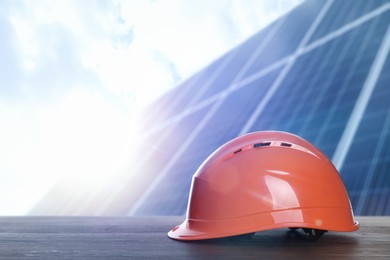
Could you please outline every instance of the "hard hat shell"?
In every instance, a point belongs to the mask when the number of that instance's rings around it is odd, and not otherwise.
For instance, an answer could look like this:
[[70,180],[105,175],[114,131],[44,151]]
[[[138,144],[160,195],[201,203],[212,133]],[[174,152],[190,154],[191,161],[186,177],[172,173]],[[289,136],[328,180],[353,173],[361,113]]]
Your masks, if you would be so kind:
[[307,228],[320,230],[343,231],[355,231],[360,227],[354,219],[348,195],[338,172],[329,159],[318,149],[307,141],[295,135],[286,132],[270,131],[262,131],[241,136],[223,145],[208,157],[193,176],[188,205],[186,219],[182,224],[173,228],[167,235],[171,238],[181,240],[195,240],[215,238],[236,235],[278,228]]

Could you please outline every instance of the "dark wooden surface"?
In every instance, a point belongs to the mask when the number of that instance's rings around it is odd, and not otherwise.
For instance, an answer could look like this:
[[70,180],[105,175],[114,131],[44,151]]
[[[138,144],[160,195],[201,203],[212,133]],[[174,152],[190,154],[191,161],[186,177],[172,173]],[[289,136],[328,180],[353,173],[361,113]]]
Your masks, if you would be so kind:
[[169,239],[166,234],[171,228],[183,221],[182,217],[129,218],[123,217],[0,217],[0,258],[5,259],[13,258],[34,257],[41,259],[51,259],[64,258],[97,259],[133,258],[150,259],[162,258],[169,259],[220,259],[297,258],[316,259],[321,258],[360,259],[377,258],[390,259],[390,217],[361,217],[357,218],[361,225],[357,232],[347,233],[327,232],[316,242],[308,240],[302,231],[291,231],[283,229],[259,232],[252,236],[240,236],[203,241],[180,242]]

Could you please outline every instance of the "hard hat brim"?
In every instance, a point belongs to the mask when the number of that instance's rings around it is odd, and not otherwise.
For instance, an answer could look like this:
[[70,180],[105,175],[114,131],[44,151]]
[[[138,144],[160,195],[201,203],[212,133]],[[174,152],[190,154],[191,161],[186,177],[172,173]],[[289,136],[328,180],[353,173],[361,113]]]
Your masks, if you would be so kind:
[[[329,214],[329,208],[319,208],[317,209],[290,209],[281,211],[276,213],[272,213],[275,219],[279,217],[280,221],[269,222],[265,221],[270,213],[260,214],[254,216],[242,217],[236,219],[211,221],[187,219],[180,225],[173,228],[167,235],[171,238],[177,240],[201,240],[219,238],[239,235],[273,229],[282,228],[305,228],[320,229],[339,232],[350,232],[359,229],[359,223],[355,221],[350,222],[348,211],[352,209],[333,209],[332,214]],[[294,216],[305,215],[307,219],[298,221],[284,221],[282,220],[294,218]],[[334,225],[332,220],[333,216],[339,218],[340,225]],[[315,216],[323,216],[322,220],[316,218]],[[306,216],[314,216],[310,221]]]
[[210,237],[210,235],[205,232],[196,231],[189,228],[188,227],[187,221],[184,221],[181,225],[177,226],[170,231],[169,231],[167,235],[171,238],[177,240],[198,240],[214,238],[215,237]]

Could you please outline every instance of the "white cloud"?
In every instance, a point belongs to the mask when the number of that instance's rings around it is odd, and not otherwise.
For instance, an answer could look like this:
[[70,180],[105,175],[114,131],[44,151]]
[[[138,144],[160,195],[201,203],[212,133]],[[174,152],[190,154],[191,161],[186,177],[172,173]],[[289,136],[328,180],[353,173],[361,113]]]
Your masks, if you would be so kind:
[[239,35],[237,38],[244,39],[256,32],[261,28],[266,26],[288,11],[293,7],[296,6],[302,2],[302,0],[280,0],[268,1],[248,0],[244,1],[234,0],[229,7],[229,16]]
[[194,1],[169,0],[164,1],[116,1],[120,6],[120,13],[123,18],[134,30],[134,41],[143,46],[163,53],[175,64],[179,74],[182,78],[186,78],[253,34],[302,1],[300,0],[256,1],[258,0],[244,1],[234,0]]
[[[31,2],[16,2],[12,7],[10,17],[16,36],[23,76],[30,76],[26,82],[28,86],[34,80],[38,80],[32,88],[36,88],[36,84],[42,84],[40,73],[44,73],[48,70],[59,81],[51,80],[44,81],[54,89],[56,84],[63,85],[62,74],[66,74],[67,79],[80,79],[80,75],[90,73],[91,82],[82,81],[87,85],[99,84],[116,95],[122,94],[135,96],[139,106],[144,106],[227,51],[301,1],[300,0],[256,1],[257,0],[239,1],[235,0],[191,1],[170,0],[164,1],[127,1],[117,0],[101,2],[97,1],[87,2],[59,0],[54,2],[46,0]],[[152,53],[161,53],[165,59],[157,59]],[[147,74],[154,74],[158,77],[151,77]],[[41,95],[38,87],[37,95]]]

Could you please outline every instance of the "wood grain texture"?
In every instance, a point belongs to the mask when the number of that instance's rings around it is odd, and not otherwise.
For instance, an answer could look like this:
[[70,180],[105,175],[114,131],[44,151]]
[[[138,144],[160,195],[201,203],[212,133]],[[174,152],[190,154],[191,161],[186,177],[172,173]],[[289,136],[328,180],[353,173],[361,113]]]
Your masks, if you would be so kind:
[[14,258],[35,257],[40,259],[73,258],[88,259],[115,259],[120,258],[143,259],[217,259],[302,258],[316,259],[321,258],[359,259],[378,258],[390,259],[390,217],[358,217],[361,227],[357,232],[347,233],[328,232],[316,242],[308,240],[302,231],[291,231],[287,229],[282,229],[259,232],[252,236],[247,235],[203,241],[181,242],[169,239],[166,234],[171,228],[182,221],[183,217],[164,217],[142,218],[112,217],[0,217],[0,258],[5,259]]

